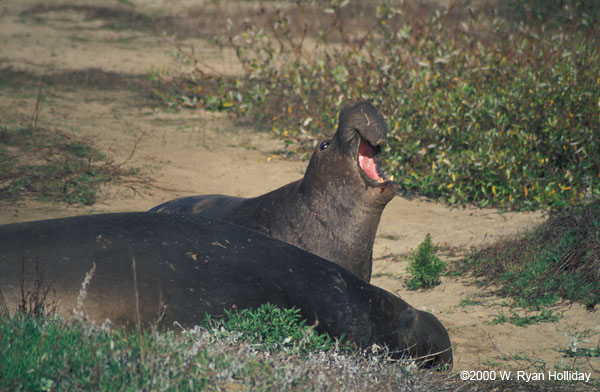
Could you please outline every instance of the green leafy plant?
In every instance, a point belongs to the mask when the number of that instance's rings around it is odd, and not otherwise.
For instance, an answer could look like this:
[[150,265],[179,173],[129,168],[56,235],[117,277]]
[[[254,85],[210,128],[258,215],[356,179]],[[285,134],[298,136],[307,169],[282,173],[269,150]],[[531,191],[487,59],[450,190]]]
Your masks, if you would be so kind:
[[435,257],[434,246],[431,240],[430,234],[428,233],[423,241],[418,247],[417,251],[413,253],[410,259],[407,271],[411,274],[411,278],[407,279],[406,283],[409,289],[416,290],[420,288],[430,288],[439,283],[439,279],[440,275],[446,267],[446,263],[436,256]]

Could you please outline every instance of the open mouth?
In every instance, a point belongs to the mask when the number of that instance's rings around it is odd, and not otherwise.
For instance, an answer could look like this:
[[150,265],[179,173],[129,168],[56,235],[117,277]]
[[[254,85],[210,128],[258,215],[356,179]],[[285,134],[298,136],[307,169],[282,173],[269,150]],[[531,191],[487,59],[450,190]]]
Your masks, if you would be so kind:
[[362,171],[371,181],[373,185],[375,185],[390,181],[382,166],[379,161],[379,155],[381,150],[381,146],[373,146],[366,140],[361,138],[358,154],[358,164]]

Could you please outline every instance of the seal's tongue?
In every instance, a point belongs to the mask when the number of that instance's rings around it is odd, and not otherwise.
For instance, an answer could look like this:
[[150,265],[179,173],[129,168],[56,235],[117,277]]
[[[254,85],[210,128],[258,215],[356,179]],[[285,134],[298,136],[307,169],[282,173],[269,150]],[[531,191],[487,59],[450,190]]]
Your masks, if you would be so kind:
[[376,169],[376,164],[373,158],[376,152],[376,150],[369,142],[364,139],[362,139],[360,144],[358,158],[358,162],[360,167],[368,176],[370,178],[374,180],[380,180],[379,176]]

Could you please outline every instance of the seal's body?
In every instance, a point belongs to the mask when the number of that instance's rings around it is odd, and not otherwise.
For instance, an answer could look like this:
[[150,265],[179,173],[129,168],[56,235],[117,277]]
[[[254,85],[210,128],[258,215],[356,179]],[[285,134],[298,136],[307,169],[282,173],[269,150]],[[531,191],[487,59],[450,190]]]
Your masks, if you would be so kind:
[[261,196],[247,199],[222,195],[208,195],[179,198],[154,207],[151,211],[158,212],[197,214],[239,224],[301,248],[342,266],[366,281],[370,281],[372,269],[372,250],[378,225],[384,208],[395,194],[396,186],[387,176],[379,160],[379,156],[387,136],[387,127],[381,114],[369,103],[363,102],[341,111],[338,130],[332,138],[321,142],[316,148],[303,178]]
[[363,348],[373,344],[386,345],[392,350],[417,357],[433,354],[425,364],[431,366],[451,364],[452,358],[450,341],[446,330],[433,315],[415,309],[396,296],[365,282],[337,265],[298,248],[237,225],[192,215],[145,213],[117,213],[75,217],[6,225],[0,226],[0,289],[9,309],[14,309],[21,296],[21,275],[24,270],[25,293],[33,290],[33,282],[41,276],[42,284],[51,288],[48,300],[55,305],[61,314],[69,316],[76,307],[85,276],[92,271],[82,309],[91,319],[100,322],[107,318],[119,325],[134,326],[138,318],[145,325],[157,322],[163,327],[171,327],[175,321],[190,328],[203,319],[206,312],[218,318],[224,315],[224,309],[239,308],[254,308],[268,302],[284,308],[297,307],[310,324],[317,322],[317,329],[336,337],[343,336]]

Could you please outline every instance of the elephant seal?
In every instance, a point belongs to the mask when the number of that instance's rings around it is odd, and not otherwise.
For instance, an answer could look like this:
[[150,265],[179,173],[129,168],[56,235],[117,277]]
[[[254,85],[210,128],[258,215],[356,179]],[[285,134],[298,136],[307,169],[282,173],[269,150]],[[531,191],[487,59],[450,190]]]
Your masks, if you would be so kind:
[[[33,291],[31,282],[40,281],[50,286],[50,298],[59,313],[68,317],[77,306],[78,297],[87,273],[93,271],[81,309],[90,319],[101,322],[108,318],[115,324],[133,327],[158,322],[161,329],[170,326],[176,321],[185,327],[193,327],[208,313],[221,318],[227,308],[255,308],[267,302],[284,308],[297,307],[310,324],[317,322],[317,330],[338,337],[342,335],[364,349],[374,344],[387,346],[399,355],[405,354],[419,358],[424,366],[435,367],[452,364],[451,344],[446,330],[433,315],[417,310],[398,297],[358,278],[340,266],[298,248],[237,225],[198,216],[141,212],[92,215],[13,224],[0,226],[0,291],[9,309],[14,308],[23,292]],[[44,276],[36,276],[36,269]]]
[[221,195],[206,195],[178,198],[154,207],[149,211],[177,213],[197,214],[238,224],[291,244],[342,266],[366,281],[370,281],[372,269],[372,249],[381,215],[386,204],[393,198],[397,187],[389,178],[382,166],[379,156],[387,136],[387,127],[383,117],[374,106],[364,101],[340,112],[338,129],[331,139],[320,142],[314,151],[303,178],[261,196],[248,199]]

